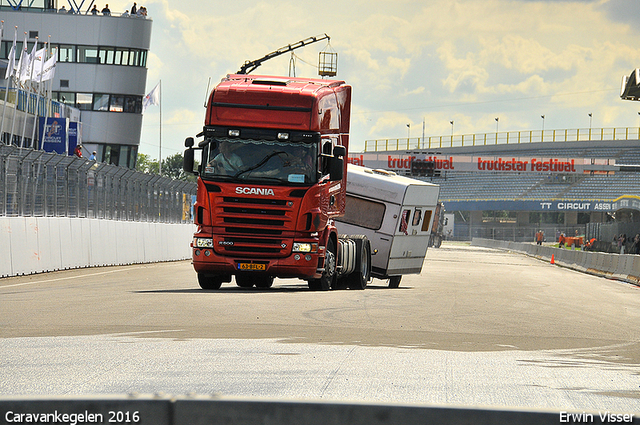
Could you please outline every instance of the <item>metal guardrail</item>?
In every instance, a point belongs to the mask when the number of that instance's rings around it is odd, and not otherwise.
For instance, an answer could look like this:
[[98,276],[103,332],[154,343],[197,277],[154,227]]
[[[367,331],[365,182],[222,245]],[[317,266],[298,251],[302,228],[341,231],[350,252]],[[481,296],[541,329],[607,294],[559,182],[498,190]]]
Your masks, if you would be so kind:
[[509,132],[498,132],[462,135],[434,136],[423,138],[378,139],[365,141],[364,152],[423,149],[431,149],[472,146],[550,142],[593,141],[626,140],[640,140],[640,127],[630,127],[625,128],[601,128],[550,130],[536,130]]
[[135,221],[177,223],[190,222],[191,196],[196,194],[196,183],[175,180],[157,175],[138,172],[134,170],[80,158],[6,145],[0,145],[0,216],[73,217]]

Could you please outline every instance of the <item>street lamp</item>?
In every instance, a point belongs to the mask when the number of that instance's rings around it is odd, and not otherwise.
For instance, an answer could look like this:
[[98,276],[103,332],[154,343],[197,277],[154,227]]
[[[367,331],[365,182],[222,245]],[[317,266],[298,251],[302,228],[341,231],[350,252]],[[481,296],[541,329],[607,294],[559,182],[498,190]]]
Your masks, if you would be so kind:
[[589,140],[591,140],[591,136],[592,122],[592,113],[589,113],[588,115],[590,119],[589,130]]
[[496,124],[496,145],[498,141],[498,135],[499,121],[499,117],[497,117],[495,118]]
[[409,122],[407,125],[406,123],[406,125],[408,129],[408,139],[410,139],[410,126],[411,126]]
[[450,121],[451,127],[451,136],[453,142],[454,126],[454,121],[452,120]]
[[543,143],[544,139],[544,131],[545,119],[545,115],[541,115],[542,121],[542,127],[541,140]]

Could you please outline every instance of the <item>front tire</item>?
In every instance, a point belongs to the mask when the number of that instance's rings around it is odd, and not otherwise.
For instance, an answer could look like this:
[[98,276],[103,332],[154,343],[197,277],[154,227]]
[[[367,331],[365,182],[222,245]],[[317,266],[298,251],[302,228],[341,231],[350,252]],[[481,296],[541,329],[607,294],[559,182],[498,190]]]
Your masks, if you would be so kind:
[[336,273],[336,249],[335,244],[331,238],[327,241],[324,264],[324,270],[320,279],[309,280],[308,283],[310,289],[315,290],[328,291],[335,285]]
[[198,273],[197,276],[199,285],[202,289],[207,290],[218,290],[221,286],[224,281],[227,281],[224,276],[214,275],[207,275],[202,273]]
[[262,289],[266,289],[271,288],[272,284],[273,286],[274,278],[271,276],[260,276],[255,279],[255,284],[256,288]]

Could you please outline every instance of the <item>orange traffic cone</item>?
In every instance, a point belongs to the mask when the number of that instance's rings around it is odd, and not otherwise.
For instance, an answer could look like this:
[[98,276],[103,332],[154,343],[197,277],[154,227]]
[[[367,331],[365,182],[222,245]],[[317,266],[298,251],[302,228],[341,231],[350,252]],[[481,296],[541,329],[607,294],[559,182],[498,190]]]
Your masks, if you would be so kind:
[[555,254],[552,254],[550,262],[550,264],[555,264],[554,255]]

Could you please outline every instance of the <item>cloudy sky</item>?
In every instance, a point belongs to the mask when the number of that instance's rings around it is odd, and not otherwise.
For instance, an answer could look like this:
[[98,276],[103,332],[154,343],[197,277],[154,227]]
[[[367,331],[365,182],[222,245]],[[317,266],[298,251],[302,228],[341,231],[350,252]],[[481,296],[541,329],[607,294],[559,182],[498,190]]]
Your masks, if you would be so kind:
[[[246,60],[256,59],[287,44],[325,33],[331,37],[330,46],[325,40],[295,51],[295,75],[317,77],[318,52],[332,50],[338,53],[338,78],[353,86],[350,152],[362,151],[366,139],[421,137],[424,129],[425,136],[458,135],[497,131],[495,118],[499,116],[499,131],[570,129],[640,127],[640,103],[620,100],[621,78],[640,65],[640,2],[633,0],[539,1],[511,0],[429,0],[376,0],[326,1],[290,0],[206,2],[199,0],[142,0],[154,22],[148,70],[147,93],[162,79],[162,158],[182,151],[184,138],[198,133],[202,129],[207,85],[210,77],[213,85],[227,74],[236,72]],[[158,158],[160,108],[153,106],[145,114],[140,152]],[[286,54],[264,63],[252,75],[289,75],[291,56]],[[109,0],[111,11],[120,12],[131,7],[132,1]]]

